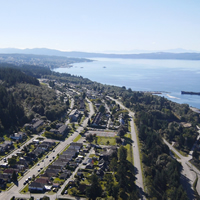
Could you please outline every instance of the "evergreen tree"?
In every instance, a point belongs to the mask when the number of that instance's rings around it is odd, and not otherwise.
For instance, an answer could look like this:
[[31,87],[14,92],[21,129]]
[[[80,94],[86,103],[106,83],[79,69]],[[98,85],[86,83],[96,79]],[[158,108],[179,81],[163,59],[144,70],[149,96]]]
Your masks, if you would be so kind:
[[89,180],[89,181],[91,185],[87,188],[86,193],[87,197],[90,199],[94,200],[98,197],[101,197],[102,193],[102,188],[100,184],[100,182],[96,174],[92,174]]

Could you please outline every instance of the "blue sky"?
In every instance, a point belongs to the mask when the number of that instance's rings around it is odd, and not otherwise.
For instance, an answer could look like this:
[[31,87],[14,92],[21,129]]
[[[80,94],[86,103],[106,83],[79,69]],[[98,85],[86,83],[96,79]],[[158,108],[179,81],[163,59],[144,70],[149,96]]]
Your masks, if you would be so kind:
[[187,0],[16,0],[0,0],[1,9],[0,16],[0,48],[47,48],[68,51],[87,51],[94,52],[117,51],[129,51],[137,49],[144,50],[161,50],[181,48],[200,51],[200,0],[194,0],[191,1]]

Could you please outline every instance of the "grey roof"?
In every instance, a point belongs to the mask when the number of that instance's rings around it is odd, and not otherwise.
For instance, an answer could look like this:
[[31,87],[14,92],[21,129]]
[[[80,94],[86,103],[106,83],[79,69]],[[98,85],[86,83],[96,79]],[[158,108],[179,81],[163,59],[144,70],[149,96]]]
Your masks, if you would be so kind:
[[34,129],[42,125],[44,121],[43,120],[39,120],[33,124],[33,127]]

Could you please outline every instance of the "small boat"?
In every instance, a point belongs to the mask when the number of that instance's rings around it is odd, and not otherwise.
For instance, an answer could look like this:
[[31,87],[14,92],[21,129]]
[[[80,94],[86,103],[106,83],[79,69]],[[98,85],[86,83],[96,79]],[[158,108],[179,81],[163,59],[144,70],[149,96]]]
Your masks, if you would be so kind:
[[106,68],[106,66],[103,66],[103,68]]

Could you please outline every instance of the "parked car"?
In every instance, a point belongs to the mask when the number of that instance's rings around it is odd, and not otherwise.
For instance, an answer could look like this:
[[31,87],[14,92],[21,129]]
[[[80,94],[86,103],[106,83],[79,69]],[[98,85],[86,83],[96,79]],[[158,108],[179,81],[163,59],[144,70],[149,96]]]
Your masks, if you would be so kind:
[[64,194],[67,194],[68,192],[69,191],[65,190]]

